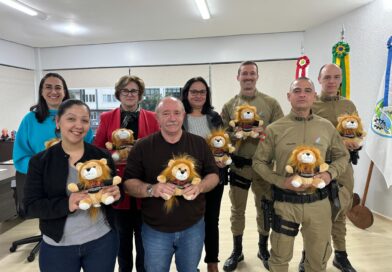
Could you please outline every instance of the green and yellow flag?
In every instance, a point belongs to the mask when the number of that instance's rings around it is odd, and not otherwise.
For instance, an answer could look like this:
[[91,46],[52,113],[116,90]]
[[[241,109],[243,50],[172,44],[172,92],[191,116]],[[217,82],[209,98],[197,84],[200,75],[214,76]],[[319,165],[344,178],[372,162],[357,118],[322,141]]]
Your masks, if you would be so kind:
[[345,42],[342,40],[335,44],[332,49],[333,59],[333,63],[334,63],[340,67],[341,67],[342,71],[342,84],[340,90],[340,95],[348,99],[350,99],[350,67],[349,56],[350,48],[349,44]]

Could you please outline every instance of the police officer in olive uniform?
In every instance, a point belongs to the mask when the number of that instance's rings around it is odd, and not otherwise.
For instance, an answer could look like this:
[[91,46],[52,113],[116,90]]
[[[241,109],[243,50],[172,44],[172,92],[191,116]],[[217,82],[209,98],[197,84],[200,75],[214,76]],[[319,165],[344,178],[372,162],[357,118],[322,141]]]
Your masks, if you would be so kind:
[[[268,260],[269,256],[268,247],[268,242],[269,232],[264,229],[263,213],[261,207],[261,200],[269,198],[270,192],[270,184],[262,180],[251,168],[253,155],[260,140],[259,138],[254,139],[249,137],[245,140],[241,140],[239,147],[232,156],[233,162],[231,166],[230,181],[230,190],[229,194],[232,206],[231,209],[231,229],[233,236],[233,249],[232,253],[225,263],[223,269],[226,271],[232,271],[236,269],[238,262],[242,261],[244,257],[242,251],[242,237],[245,227],[245,213],[249,188],[251,187],[254,194],[255,203],[257,211],[257,221],[259,236],[259,251],[257,255],[263,262],[263,264],[268,270]],[[234,120],[236,107],[240,105],[247,104],[257,107],[257,112],[263,121],[264,127],[278,119],[283,117],[283,112],[278,102],[273,98],[256,90],[256,83],[259,77],[257,63],[250,61],[246,61],[241,64],[238,70],[237,80],[240,82],[240,93],[225,104],[221,113],[224,125],[227,129],[230,120]]]
[[[319,149],[321,156],[325,159],[327,153],[331,155],[332,161],[327,172],[318,173],[315,177],[323,179],[327,185],[335,178],[345,171],[349,155],[338,132],[328,120],[312,114],[311,107],[316,98],[313,82],[307,78],[299,78],[291,84],[288,98],[292,106],[291,112],[286,116],[268,126],[266,130],[266,138],[264,142],[260,142],[253,158],[253,168],[260,176],[273,185],[272,194],[274,211],[272,215],[271,254],[269,261],[269,267],[271,272],[287,272],[290,261],[293,255],[294,241],[300,226],[303,238],[306,255],[304,264],[306,272],[319,272],[326,271],[327,262],[331,254],[330,240],[332,223],[331,216],[331,207],[328,195],[328,187],[321,189],[311,188],[311,185],[303,185],[295,188],[291,183],[293,177],[286,173],[285,168],[292,151],[299,145],[311,145]],[[270,168],[271,162],[275,162],[275,169]]]
[[[353,168],[351,163],[356,164],[358,157],[358,149],[360,148],[357,143],[351,142],[344,142],[350,153],[351,160],[348,164],[345,172],[336,179],[339,185],[339,198],[341,206],[341,210],[337,218],[333,223],[332,228],[332,238],[335,251],[335,256],[332,264],[343,272],[356,272],[347,258],[345,235],[346,237],[346,212],[352,207],[352,200],[354,183]],[[342,81],[342,72],[340,67],[335,64],[327,64],[320,68],[318,79],[321,86],[321,94],[318,100],[312,106],[313,113],[327,119],[336,127],[338,122],[337,118],[341,115],[346,113],[351,114],[358,111],[353,102],[342,97],[338,96],[338,90]]]

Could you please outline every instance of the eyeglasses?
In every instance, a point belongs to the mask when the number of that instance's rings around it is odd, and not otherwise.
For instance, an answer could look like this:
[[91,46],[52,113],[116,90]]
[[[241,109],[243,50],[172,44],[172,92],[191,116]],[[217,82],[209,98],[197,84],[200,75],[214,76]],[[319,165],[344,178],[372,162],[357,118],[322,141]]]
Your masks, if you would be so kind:
[[199,95],[204,96],[207,94],[207,90],[189,90],[189,93],[193,96]]
[[121,89],[120,92],[121,95],[124,96],[132,95],[134,96],[138,94],[139,92],[139,90],[133,89],[130,90],[126,89]]

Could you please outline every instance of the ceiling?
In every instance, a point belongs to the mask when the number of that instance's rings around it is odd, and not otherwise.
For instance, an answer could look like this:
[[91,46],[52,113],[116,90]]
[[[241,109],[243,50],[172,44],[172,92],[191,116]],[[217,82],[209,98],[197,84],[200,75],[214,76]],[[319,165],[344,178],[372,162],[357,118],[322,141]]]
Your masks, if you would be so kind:
[[[19,0],[48,15],[46,19],[28,16],[0,3],[0,39],[6,40],[34,47],[51,47],[71,45],[99,44],[106,43],[208,37],[235,35],[303,31],[351,11],[374,0],[224,0],[206,0],[211,14],[211,19],[203,21],[193,0]],[[61,26],[72,22],[84,28],[80,33],[65,33],[60,30]]]

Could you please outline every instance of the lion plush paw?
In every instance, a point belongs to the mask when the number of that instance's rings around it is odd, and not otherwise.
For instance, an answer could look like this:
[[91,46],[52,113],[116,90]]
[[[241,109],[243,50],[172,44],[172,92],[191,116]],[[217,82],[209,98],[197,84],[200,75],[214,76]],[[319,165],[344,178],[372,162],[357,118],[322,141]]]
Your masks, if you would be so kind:
[[82,210],[88,210],[91,206],[92,205],[86,202],[80,201],[79,204],[79,208]]
[[292,186],[296,188],[299,188],[302,184],[302,180],[301,182],[300,178],[296,179],[293,179],[291,182]]
[[76,183],[70,183],[69,185],[68,183],[67,189],[71,192],[78,192],[79,190],[79,189]]
[[104,203],[102,204],[109,205],[111,204],[114,203],[114,197],[112,196],[106,196],[108,197],[104,198],[102,202]]

